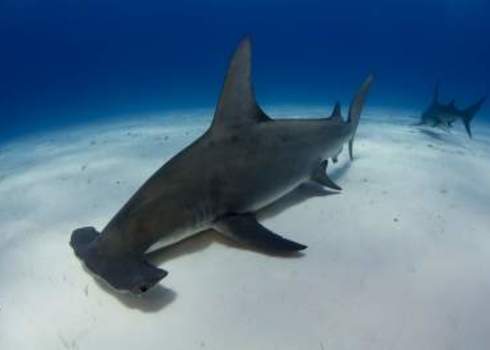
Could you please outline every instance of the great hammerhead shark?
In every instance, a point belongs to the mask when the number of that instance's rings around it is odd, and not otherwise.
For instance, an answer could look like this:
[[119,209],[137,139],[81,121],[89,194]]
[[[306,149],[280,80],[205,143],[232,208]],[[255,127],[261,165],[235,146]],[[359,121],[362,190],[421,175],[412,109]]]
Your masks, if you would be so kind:
[[145,252],[172,244],[205,230],[212,229],[234,240],[269,251],[292,252],[303,250],[306,246],[279,236],[261,225],[256,218],[257,211],[267,206],[306,182],[314,182],[326,187],[341,189],[327,177],[326,170],[328,160],[337,156],[345,142],[349,142],[350,156],[364,101],[373,79],[372,74],[367,78],[352,101],[347,120],[343,120],[338,103],[330,118],[274,120],[267,116],[255,100],[251,82],[251,44],[248,37],[240,42],[231,60],[211,126],[204,134],[162,166],[129,200],[99,234],[92,226],[73,230],[70,243],[75,253],[91,272],[117,290],[141,294],[166,277],[167,272],[152,265],[145,258]]
[[452,125],[456,120],[460,119],[462,120],[469,137],[472,138],[471,123],[475,115],[480,109],[482,105],[485,101],[486,97],[482,98],[472,105],[463,110],[456,107],[454,98],[447,104],[439,103],[439,83],[437,83],[434,90],[432,101],[428,108],[422,114],[420,122],[415,125],[428,125],[445,129],[452,127]]

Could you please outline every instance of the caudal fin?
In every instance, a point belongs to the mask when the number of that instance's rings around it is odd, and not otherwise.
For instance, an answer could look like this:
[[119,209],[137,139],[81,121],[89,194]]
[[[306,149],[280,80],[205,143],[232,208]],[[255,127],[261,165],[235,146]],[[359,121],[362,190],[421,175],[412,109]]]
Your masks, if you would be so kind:
[[472,138],[471,123],[471,122],[476,114],[480,109],[482,105],[485,101],[487,97],[483,97],[477,102],[466,109],[462,112],[462,118],[464,125],[469,137]]
[[367,94],[372,83],[374,79],[374,75],[370,74],[363,83],[354,98],[350,106],[349,110],[348,121],[351,125],[351,138],[349,141],[349,155],[351,160],[353,160],[353,144],[357,128],[359,123],[360,117]]

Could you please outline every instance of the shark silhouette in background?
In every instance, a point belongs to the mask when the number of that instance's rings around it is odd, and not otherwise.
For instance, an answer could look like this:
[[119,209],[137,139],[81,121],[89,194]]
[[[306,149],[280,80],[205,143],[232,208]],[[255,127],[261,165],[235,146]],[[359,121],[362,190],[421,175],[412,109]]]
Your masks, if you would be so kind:
[[485,101],[486,97],[482,98],[472,105],[464,109],[460,109],[456,107],[454,98],[447,104],[439,103],[439,83],[437,83],[435,87],[431,103],[427,109],[422,114],[420,122],[414,125],[428,125],[434,127],[438,127],[447,130],[452,127],[453,123],[459,119],[461,119],[470,138],[472,138],[471,123],[474,117]]

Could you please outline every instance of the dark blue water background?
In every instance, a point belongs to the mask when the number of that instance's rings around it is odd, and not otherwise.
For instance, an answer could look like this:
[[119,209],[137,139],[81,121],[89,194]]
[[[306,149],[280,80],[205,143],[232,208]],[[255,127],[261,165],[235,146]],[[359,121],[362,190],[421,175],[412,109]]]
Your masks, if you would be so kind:
[[[129,114],[199,107],[211,108],[216,102],[229,56],[243,34],[251,34],[254,46],[254,81],[259,102],[264,105],[329,105],[338,99],[348,103],[356,87],[370,70],[376,73],[377,81],[370,100],[371,105],[422,109],[429,100],[436,78],[441,80],[441,94],[448,99],[455,96],[461,105],[466,105],[490,90],[490,2],[485,0],[447,1],[440,0],[304,1],[206,1],[46,0],[0,0],[0,136],[6,138],[29,132]],[[490,116],[488,103],[480,114]]]

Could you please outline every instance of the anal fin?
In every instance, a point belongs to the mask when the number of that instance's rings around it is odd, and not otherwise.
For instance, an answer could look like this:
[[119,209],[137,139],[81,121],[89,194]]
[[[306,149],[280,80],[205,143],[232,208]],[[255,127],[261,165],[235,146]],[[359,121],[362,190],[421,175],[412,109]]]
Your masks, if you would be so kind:
[[284,252],[290,252],[299,251],[308,247],[301,244],[282,237],[274,233],[263,226],[257,221],[254,215],[250,214],[241,214],[239,215],[229,215],[215,222],[214,228],[219,232],[232,239],[239,242],[251,245],[255,247],[269,251]]

